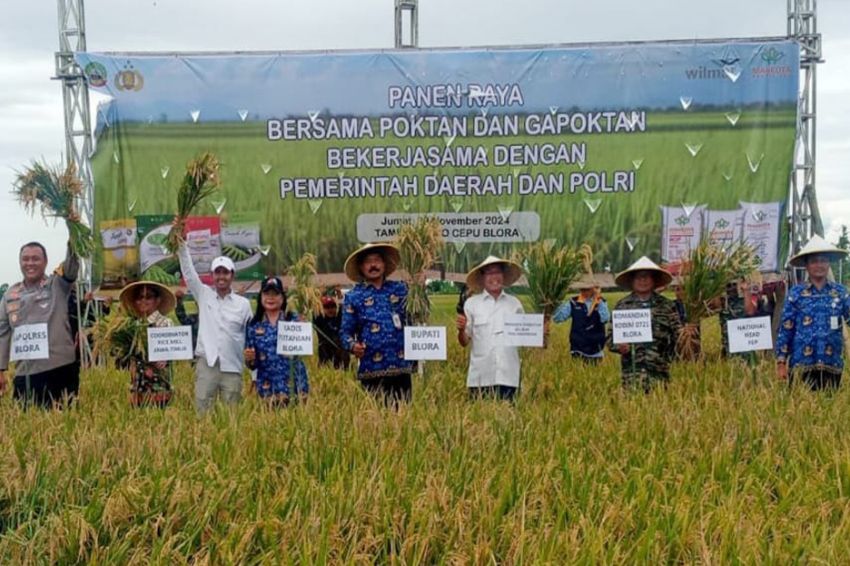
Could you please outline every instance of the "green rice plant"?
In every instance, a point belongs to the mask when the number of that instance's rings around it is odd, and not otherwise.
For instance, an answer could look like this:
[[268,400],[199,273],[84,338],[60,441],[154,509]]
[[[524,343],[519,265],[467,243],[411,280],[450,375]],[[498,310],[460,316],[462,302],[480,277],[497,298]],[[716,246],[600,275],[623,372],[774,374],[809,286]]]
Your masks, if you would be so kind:
[[186,220],[203,200],[214,192],[220,184],[220,161],[214,154],[207,152],[199,155],[188,162],[185,174],[178,189],[177,198],[177,210],[173,225],[168,235],[166,247],[172,253],[176,252],[184,237]]
[[394,243],[400,253],[400,267],[406,272],[408,279],[408,293],[406,307],[408,316],[411,322],[416,325],[422,325],[427,323],[430,315],[430,303],[427,292],[425,277],[425,270],[431,267],[438,259],[438,255],[444,244],[442,236],[442,230],[439,220],[435,217],[421,216],[414,222],[401,225]]
[[293,286],[289,291],[289,306],[291,311],[307,317],[311,315],[317,315],[321,313],[321,289],[312,284],[316,273],[316,257],[312,254],[306,253],[287,269],[287,273],[293,278]]
[[29,213],[34,214],[37,208],[45,219],[52,217],[65,219],[68,228],[71,248],[78,257],[87,258],[91,256],[94,250],[94,240],[91,228],[81,222],[78,201],[83,198],[84,186],[78,176],[75,164],[71,162],[64,168],[33,162],[31,166],[18,174],[13,184],[13,194]]

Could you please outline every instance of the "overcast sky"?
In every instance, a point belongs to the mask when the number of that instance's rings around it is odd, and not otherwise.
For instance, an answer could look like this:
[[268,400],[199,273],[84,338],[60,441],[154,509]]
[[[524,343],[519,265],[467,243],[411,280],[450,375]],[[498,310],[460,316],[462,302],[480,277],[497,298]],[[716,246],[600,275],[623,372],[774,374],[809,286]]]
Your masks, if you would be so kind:
[[[310,49],[389,48],[393,45],[393,0],[85,0],[88,49],[92,51],[281,50]],[[609,41],[786,36],[786,0],[448,0],[419,0],[420,46],[510,45]],[[50,79],[54,72],[54,53],[58,47],[56,1],[7,0],[0,23],[0,193],[0,283],[20,280],[16,250],[26,241],[36,239],[47,244],[51,267],[61,259],[67,234],[63,225],[47,227],[41,218],[28,219],[9,193],[15,171],[37,158],[59,163],[65,148],[60,84]],[[819,30],[823,36],[824,63],[818,67],[818,120],[817,189],[828,238],[834,241],[840,224],[850,224],[850,49],[850,0],[822,0],[818,1]]]

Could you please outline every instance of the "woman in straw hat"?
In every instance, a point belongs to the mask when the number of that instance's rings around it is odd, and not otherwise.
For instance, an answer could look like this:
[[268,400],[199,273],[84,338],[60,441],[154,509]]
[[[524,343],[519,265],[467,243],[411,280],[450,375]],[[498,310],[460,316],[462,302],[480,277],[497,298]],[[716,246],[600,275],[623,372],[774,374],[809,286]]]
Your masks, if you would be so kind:
[[593,278],[592,274],[587,274],[580,279],[577,285],[579,294],[566,301],[557,308],[553,316],[554,323],[562,323],[571,318],[572,322],[569,338],[571,357],[593,364],[598,364],[602,359],[606,340],[605,327],[610,318],[610,312],[606,301],[601,295],[598,282]]
[[613,331],[609,338],[609,350],[621,354],[622,385],[627,389],[650,391],[657,382],[665,383],[669,381],[669,366],[675,355],[675,348],[681,325],[679,317],[673,302],[657,293],[656,289],[667,286],[672,280],[672,275],[644,256],[615,277],[615,284],[632,292],[619,301],[615,307],[615,311],[639,309],[650,309],[651,318],[652,342],[629,344],[613,344]]
[[813,390],[838,388],[843,368],[843,342],[842,329],[850,316],[850,297],[846,288],[842,285],[828,280],[830,262],[846,257],[847,252],[829,244],[818,236],[813,236],[804,248],[789,260],[792,266],[806,269],[809,281],[794,286],[789,292],[783,308],[775,349],[777,360],[777,376],[784,381],[789,378],[789,369],[792,377],[799,377]]
[[464,347],[472,343],[467,381],[470,398],[491,397],[513,401],[520,384],[520,364],[518,347],[501,345],[504,316],[510,314],[520,314],[525,311],[517,298],[504,292],[504,288],[513,284],[520,278],[522,271],[518,264],[494,256],[490,256],[468,273],[466,283],[471,295],[464,304],[464,313],[457,317],[458,342]]
[[[123,288],[119,296],[120,303],[127,314],[143,321],[148,327],[168,327],[174,325],[167,315],[174,309],[176,301],[174,294],[166,286],[150,281],[141,281],[130,284]],[[141,356],[133,356],[130,360],[129,370],[131,378],[130,401],[133,406],[147,406],[166,407],[172,398],[171,369],[169,362],[149,362]]]
[[358,379],[366,391],[388,404],[397,404],[401,401],[409,401],[412,394],[412,363],[404,359],[404,326],[406,319],[407,286],[402,282],[385,279],[399,266],[400,252],[391,244],[367,244],[351,254],[345,262],[344,272],[356,285],[344,298],[343,315],[340,333],[343,346],[359,359]]

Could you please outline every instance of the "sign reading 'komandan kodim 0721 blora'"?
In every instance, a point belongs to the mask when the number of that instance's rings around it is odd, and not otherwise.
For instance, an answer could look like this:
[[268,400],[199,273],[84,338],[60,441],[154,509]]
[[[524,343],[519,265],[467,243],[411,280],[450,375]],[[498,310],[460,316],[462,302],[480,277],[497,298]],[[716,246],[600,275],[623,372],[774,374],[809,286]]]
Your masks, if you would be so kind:
[[[278,271],[304,251],[317,254],[320,272],[337,272],[357,242],[391,240],[400,225],[423,213],[439,216],[448,245],[443,257],[449,271],[463,272],[487,253],[504,256],[525,242],[548,238],[571,244],[592,243],[598,265],[619,269],[644,254],[669,260],[701,237],[747,239],[746,223],[757,224],[756,213],[783,209],[791,170],[797,117],[798,44],[783,40],[731,40],[718,42],[397,51],[310,52],[215,55],[77,54],[92,86],[113,97],[98,113],[97,151],[94,157],[96,227],[124,244],[136,218],[174,213],[176,188],[186,162],[200,151],[213,151],[222,160],[222,190],[199,215],[219,218],[219,224],[194,238],[201,245],[233,255],[243,273]],[[138,275],[139,251],[123,249],[119,259],[105,247],[96,272],[103,278]],[[760,254],[775,264],[781,235],[765,239],[765,223],[761,224]],[[711,218],[725,226],[708,226]]]

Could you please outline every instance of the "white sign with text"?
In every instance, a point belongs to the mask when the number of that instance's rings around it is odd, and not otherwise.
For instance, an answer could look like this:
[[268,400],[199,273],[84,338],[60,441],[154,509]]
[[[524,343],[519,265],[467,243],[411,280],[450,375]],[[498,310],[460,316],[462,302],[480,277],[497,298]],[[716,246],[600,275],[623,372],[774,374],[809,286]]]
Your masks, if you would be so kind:
[[508,314],[504,316],[503,341],[503,346],[536,347],[543,347],[544,322],[543,314]]
[[428,326],[406,326],[404,329],[404,356],[406,360],[447,360],[447,348],[446,327]]
[[771,319],[768,315],[760,317],[727,320],[727,328],[729,343],[729,353],[737,353],[762,350],[769,350],[773,348]]
[[626,310],[614,310],[612,313],[612,324],[613,344],[619,344],[647,343],[653,341],[652,330],[651,309],[628,309]]
[[49,355],[49,347],[47,323],[37,323],[15,327],[13,331],[10,357],[11,361],[48,359]]
[[153,362],[182,360],[192,360],[194,356],[192,344],[192,326],[177,326],[175,327],[151,327],[147,328],[148,346],[148,361]]
[[307,322],[299,322],[279,321],[278,326],[277,353],[281,355],[294,356],[313,356],[313,328],[311,323]]

